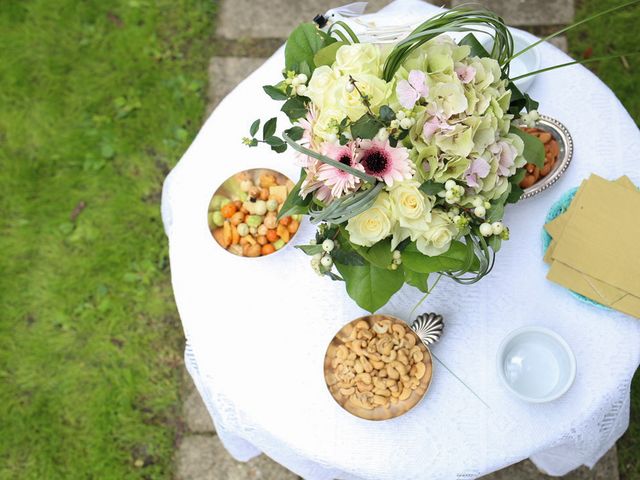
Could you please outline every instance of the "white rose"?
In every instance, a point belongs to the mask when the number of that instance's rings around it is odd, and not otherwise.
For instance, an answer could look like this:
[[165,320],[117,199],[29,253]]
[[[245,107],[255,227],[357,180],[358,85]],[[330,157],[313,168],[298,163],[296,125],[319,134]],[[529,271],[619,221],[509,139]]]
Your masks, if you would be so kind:
[[329,97],[333,98],[333,106],[343,109],[345,113],[352,121],[356,121],[367,112],[367,108],[363,102],[362,95],[367,96],[371,108],[376,114],[380,106],[381,106],[388,100],[391,90],[388,84],[379,77],[365,73],[361,73],[354,76],[357,88],[349,91],[346,87],[350,80],[348,76],[342,76],[333,86],[333,90],[327,93],[325,100],[327,103]]
[[386,192],[381,192],[372,207],[348,220],[346,229],[349,233],[351,242],[355,244],[368,247],[389,236],[391,232],[391,213],[388,195]]
[[432,210],[432,218],[428,225],[428,229],[416,242],[416,246],[420,252],[428,256],[436,256],[446,252],[449,248],[452,240],[457,233],[457,228],[445,212],[440,210]]
[[344,45],[337,50],[334,68],[344,75],[352,75],[364,73],[376,76],[380,75],[381,56],[379,48],[373,44],[369,43],[357,43],[350,45]]
[[401,227],[409,229],[411,233],[412,239],[414,239],[427,229],[427,222],[431,221],[431,211],[434,199],[427,196],[419,190],[420,183],[413,181],[406,181],[402,182],[395,182],[393,187],[390,191],[391,208],[395,218]]
[[334,95],[327,95],[327,93],[333,91],[335,84],[339,77],[337,73],[329,67],[325,65],[315,68],[304,95],[310,98],[313,103],[321,109],[335,104],[337,100]]
[[313,134],[325,141],[332,141],[338,132],[338,125],[345,116],[344,110],[331,106],[320,110],[320,113],[313,127]]

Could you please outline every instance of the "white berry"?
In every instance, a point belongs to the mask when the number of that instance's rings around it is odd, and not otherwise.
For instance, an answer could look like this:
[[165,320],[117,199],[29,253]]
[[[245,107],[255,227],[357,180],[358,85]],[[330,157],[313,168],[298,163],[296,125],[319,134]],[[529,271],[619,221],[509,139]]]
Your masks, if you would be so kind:
[[303,73],[302,73],[297,76],[298,80],[301,84],[306,84],[308,79],[307,75]]
[[307,88],[306,86],[301,84],[296,87],[296,94],[300,96],[303,96],[306,92]]
[[406,116],[406,114],[402,111],[398,111],[396,114],[396,118],[399,120],[401,120],[405,118]]
[[401,258],[401,252],[398,250],[394,250],[392,256],[393,259],[396,260]]
[[477,217],[482,218],[484,217],[486,213],[486,208],[485,210],[484,206],[479,206],[474,208],[474,213]]
[[406,130],[410,128],[411,128],[412,124],[411,119],[404,117],[400,122],[401,129],[402,128]]
[[480,225],[479,229],[482,236],[487,237],[492,235],[493,233],[492,225],[488,223],[485,222]]
[[322,249],[326,252],[330,252],[333,250],[335,246],[335,242],[331,239],[325,239],[322,244]]
[[503,232],[504,228],[504,226],[502,222],[495,222],[490,226],[492,227],[492,231],[494,235],[499,235]]
[[477,197],[472,201],[472,205],[475,207],[479,207],[483,206],[484,202],[482,198],[481,197]]
[[323,256],[320,262],[322,266],[326,268],[330,268],[333,264],[332,258],[328,255],[324,255],[326,256]]
[[353,92],[355,89],[355,85],[354,87],[353,83],[347,83],[346,87],[345,85],[345,90],[349,93]]

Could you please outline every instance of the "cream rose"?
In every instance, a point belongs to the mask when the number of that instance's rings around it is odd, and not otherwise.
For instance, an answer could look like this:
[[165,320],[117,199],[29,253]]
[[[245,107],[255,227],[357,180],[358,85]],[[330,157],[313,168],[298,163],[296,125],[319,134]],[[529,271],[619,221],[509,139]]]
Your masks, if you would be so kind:
[[382,105],[388,100],[391,90],[386,82],[377,76],[362,73],[353,76],[358,90],[354,89],[350,92],[346,87],[350,80],[348,76],[342,76],[334,85],[333,90],[326,95],[325,102],[329,102],[329,97],[335,99],[333,105],[344,110],[345,114],[354,122],[367,112],[367,107],[364,105],[361,94],[367,96],[371,109],[376,113],[381,105]]
[[432,212],[432,218],[428,225],[428,229],[416,242],[416,246],[420,252],[428,256],[436,256],[446,252],[449,248],[452,240],[457,233],[457,229],[444,211],[434,209]]
[[410,230],[412,238],[427,230],[427,222],[431,221],[431,211],[435,198],[427,196],[419,190],[420,182],[410,181],[396,182],[390,192],[390,201],[394,219],[398,221],[399,225]]
[[350,45],[344,45],[337,50],[334,68],[344,75],[352,75],[364,73],[379,76],[380,74],[381,56],[379,48],[373,44],[369,43],[357,43]]
[[329,92],[333,92],[336,83],[340,76],[333,70],[329,66],[323,65],[314,70],[305,92],[305,96],[309,97],[315,105],[322,109],[325,107],[335,104],[337,100],[333,94],[328,95]]
[[381,192],[372,207],[348,220],[346,229],[349,233],[351,242],[355,244],[369,247],[390,235],[392,226],[389,196],[386,192]]

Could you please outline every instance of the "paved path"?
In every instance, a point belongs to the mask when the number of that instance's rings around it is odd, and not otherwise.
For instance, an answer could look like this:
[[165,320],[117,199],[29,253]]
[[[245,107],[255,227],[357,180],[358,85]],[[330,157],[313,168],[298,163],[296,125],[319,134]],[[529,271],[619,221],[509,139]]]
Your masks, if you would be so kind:
[[[349,1],[305,0],[222,0],[218,10],[216,46],[217,56],[211,60],[209,68],[210,81],[208,114],[233,87],[253,71],[282,44],[290,32],[299,22],[308,20],[334,6],[349,3]],[[183,399],[184,431],[179,440],[176,456],[176,480],[299,480],[297,476],[264,455],[247,463],[237,462],[227,453],[216,435],[210,418],[195,388],[185,372]],[[540,33],[548,32],[557,26],[571,23],[574,13],[573,0],[474,0],[501,14],[509,24]],[[564,480],[618,480],[617,456],[614,448],[601,461],[593,471],[583,468],[565,477]],[[540,473],[530,462],[526,461],[483,478],[487,480],[543,480],[552,478]],[[388,0],[371,0],[368,11],[375,11],[387,4]],[[430,2],[451,6],[462,3],[468,0],[435,1]],[[562,36],[553,43],[566,50],[566,39]],[[274,12],[286,12],[286,15],[274,15]]]

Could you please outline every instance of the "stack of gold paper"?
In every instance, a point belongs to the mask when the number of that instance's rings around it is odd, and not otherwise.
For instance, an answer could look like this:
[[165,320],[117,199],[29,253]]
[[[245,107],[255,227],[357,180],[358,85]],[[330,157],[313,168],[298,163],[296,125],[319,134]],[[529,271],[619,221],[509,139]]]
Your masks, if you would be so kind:
[[548,279],[599,303],[636,317],[640,318],[640,193],[628,177],[624,176],[615,181],[609,181],[592,174],[580,187],[567,211],[545,225],[545,230],[553,237],[544,259],[550,266]]

